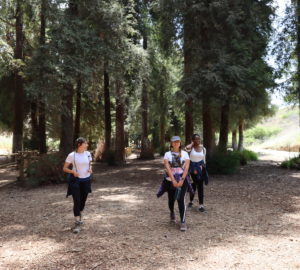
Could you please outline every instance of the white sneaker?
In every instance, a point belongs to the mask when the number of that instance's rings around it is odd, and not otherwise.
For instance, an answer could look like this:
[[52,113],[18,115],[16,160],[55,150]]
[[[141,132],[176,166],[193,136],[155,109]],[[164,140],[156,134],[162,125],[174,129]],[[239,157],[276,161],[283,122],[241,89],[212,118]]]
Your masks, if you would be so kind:
[[80,221],[76,221],[75,223],[75,227],[73,229],[73,233],[77,233],[76,234],[80,232],[81,230]]
[[186,231],[187,229],[186,223],[184,222],[185,223],[181,223],[180,230],[181,231]]

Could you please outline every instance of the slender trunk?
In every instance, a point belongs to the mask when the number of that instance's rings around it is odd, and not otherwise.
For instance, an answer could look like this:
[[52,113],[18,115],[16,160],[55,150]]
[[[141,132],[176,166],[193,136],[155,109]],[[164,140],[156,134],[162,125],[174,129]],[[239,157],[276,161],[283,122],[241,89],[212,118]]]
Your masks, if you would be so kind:
[[[39,152],[42,153],[46,153],[47,151],[46,138],[46,105],[44,95],[44,91],[41,91],[40,96],[39,94],[38,111],[39,111],[38,116],[38,126],[39,132],[38,130],[39,138]],[[45,44],[46,19],[46,0],[41,0],[41,10],[40,19],[41,23],[40,28],[40,44],[42,52],[45,52],[44,46]],[[41,79],[43,78],[42,69],[41,71]]]
[[232,149],[235,151],[237,151],[238,147],[237,138],[237,131],[235,128],[232,132]]
[[240,119],[239,124],[239,138],[238,147],[238,151],[243,151],[244,147],[243,144],[244,146],[244,119]]
[[[142,124],[141,145],[141,149],[140,158],[145,159],[149,159],[154,158],[153,152],[150,146],[150,143],[148,139],[148,83],[147,78],[143,79],[142,95],[141,106],[142,120]],[[143,46],[144,50],[147,50],[147,37],[145,33],[144,32],[143,41]]]
[[76,95],[76,110],[75,115],[74,132],[74,142],[80,135],[80,125],[81,107],[81,78],[79,78],[77,82]]
[[212,152],[214,145],[214,133],[212,121],[211,110],[211,106],[209,98],[204,94],[203,95],[202,109],[203,127],[203,145],[205,146],[208,159]]
[[165,151],[165,137],[166,129],[165,116],[162,114],[160,117],[160,153],[162,156]]
[[219,150],[226,153],[228,140],[229,124],[229,111],[230,107],[228,101],[226,104],[222,106],[221,111],[221,116],[220,131],[219,146]]
[[38,149],[39,141],[39,136],[38,119],[38,111],[37,113],[38,108],[37,103],[36,101],[32,101],[31,104],[30,112],[31,122],[31,145],[32,149]]
[[[184,79],[187,81],[191,75],[192,70],[191,65],[192,67],[192,47],[191,42],[193,39],[193,17],[187,12],[186,16],[184,18],[184,27],[183,25],[184,33],[184,44],[183,48],[184,52]],[[184,92],[186,96],[185,107],[185,143],[188,144],[190,143],[193,132],[193,101],[191,95],[191,89],[185,86],[184,87]],[[191,1],[187,1],[187,5],[186,10],[189,11],[191,8]],[[179,135],[178,133],[174,135]]]
[[62,104],[61,125],[61,129],[60,148],[60,152],[65,155],[66,155],[72,151],[73,147],[73,115],[72,111],[73,107],[73,87],[71,84],[67,84],[69,85],[66,85],[66,93],[62,100]]
[[102,156],[102,159],[106,160],[107,154],[110,150],[111,146],[111,131],[112,127],[111,126],[111,104],[110,99],[109,80],[109,75],[107,71],[107,63],[105,63],[104,66],[104,102],[105,122],[105,141],[104,152]]
[[[14,74],[14,106],[13,129],[13,143],[12,150],[14,153],[23,150],[23,131],[24,109],[24,97],[23,80],[19,73],[18,69]],[[16,45],[14,54],[14,58],[19,60],[23,60],[23,45],[24,41],[23,32],[23,13],[21,5],[22,1],[18,0],[16,3],[16,19],[15,23],[16,39]]]
[[[297,0],[297,37],[296,53],[297,57],[297,83],[298,81],[297,88],[298,98],[299,116],[299,127],[300,125],[300,0]],[[300,147],[299,149],[299,157],[300,155]]]
[[125,162],[125,142],[124,123],[124,111],[125,113],[124,106],[125,108],[124,99],[124,87],[121,81],[118,80],[116,84],[116,132],[115,153],[115,158],[117,163],[121,164]]

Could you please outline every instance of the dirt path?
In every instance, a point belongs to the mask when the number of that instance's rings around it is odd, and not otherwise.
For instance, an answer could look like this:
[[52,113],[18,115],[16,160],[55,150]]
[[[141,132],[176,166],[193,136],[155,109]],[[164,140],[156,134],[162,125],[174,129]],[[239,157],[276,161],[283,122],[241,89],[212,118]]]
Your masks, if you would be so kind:
[[151,161],[133,161],[125,167],[108,167],[102,164],[95,166],[95,180],[93,184],[93,193],[88,199],[85,215],[86,223],[83,230],[78,236],[69,232],[72,221],[72,205],[71,198],[65,199],[66,186],[62,185],[42,187],[31,190],[25,190],[11,184],[0,189],[1,206],[0,217],[1,228],[0,235],[0,269],[131,269],[154,269],[187,269],[191,270],[210,269],[300,269],[300,172],[283,170],[264,161],[255,162],[242,168],[239,174],[232,176],[212,176],[210,183],[205,190],[207,212],[199,213],[196,208],[189,210],[187,214],[188,231],[183,233],[178,230],[179,223],[170,225],[167,204],[167,195],[157,200],[155,194],[160,183],[162,172],[162,159]]

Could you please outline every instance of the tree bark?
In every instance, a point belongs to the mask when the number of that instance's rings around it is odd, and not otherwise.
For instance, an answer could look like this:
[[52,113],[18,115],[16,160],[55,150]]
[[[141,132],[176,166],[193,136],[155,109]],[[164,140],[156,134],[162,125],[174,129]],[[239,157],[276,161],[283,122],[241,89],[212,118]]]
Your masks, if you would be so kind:
[[63,98],[62,103],[61,125],[61,129],[60,148],[60,152],[64,155],[66,155],[72,151],[73,147],[73,111],[72,113],[73,105],[73,87],[70,83],[65,86],[66,93]]
[[116,83],[116,132],[115,153],[115,159],[118,164],[123,164],[125,161],[125,141],[124,122],[125,118],[124,117],[125,108],[124,99],[125,94],[124,91],[124,87],[121,81],[119,79]]
[[238,147],[238,151],[243,151],[244,147],[244,119],[240,119],[239,124],[239,138]]
[[[13,129],[13,144],[12,149],[13,153],[23,150],[23,131],[24,109],[24,97],[23,80],[19,73],[18,69],[14,74],[14,106]],[[16,41],[16,45],[14,53],[14,58],[19,60],[23,60],[23,47],[24,43],[23,28],[23,13],[20,0],[17,0],[16,5],[16,18],[15,23]]]
[[112,130],[111,123],[111,107],[110,96],[110,92],[109,85],[110,87],[109,79],[109,75],[107,71],[107,63],[105,63],[104,66],[104,74],[103,72],[104,80],[104,103],[105,123],[105,141],[104,152],[101,159],[106,160],[107,156],[107,154],[110,150],[111,146],[111,128]]
[[222,106],[221,109],[221,116],[220,131],[219,146],[219,150],[222,152],[226,152],[227,150],[228,137],[229,127],[229,111],[230,107],[228,102]]
[[31,104],[30,112],[31,124],[31,145],[32,149],[38,149],[39,141],[39,136],[38,119],[38,108],[37,103],[36,101],[32,101]]
[[[183,25],[184,33],[184,43],[183,47],[184,55],[184,76],[185,80],[189,80],[192,70],[191,65],[192,67],[192,46],[191,42],[193,39],[193,17],[188,11],[192,10],[191,9],[191,1],[186,1],[187,5],[186,10],[187,10],[186,14],[184,17],[184,27]],[[193,119],[193,101],[191,95],[191,90],[189,87],[183,86],[184,92],[186,96],[185,107],[185,143],[188,144],[190,143],[193,132],[193,126],[194,128]],[[179,134],[174,134],[177,135]]]
[[74,132],[74,136],[73,140],[75,141],[80,135],[80,125],[81,107],[81,89],[82,85],[81,78],[79,78],[77,82],[76,95],[76,110],[75,115]]
[[[41,92],[39,96],[38,109],[38,126],[39,132],[38,130],[39,138],[39,152],[42,153],[46,153],[47,151],[46,136],[46,107],[44,95],[44,91]],[[41,10],[40,19],[41,23],[40,28],[40,41],[39,41],[41,48],[42,51],[46,51],[44,49],[45,41],[46,21],[46,0],[41,0]],[[42,71],[41,71],[41,80],[43,77]]]
[[237,138],[237,131],[235,128],[232,132],[232,149],[235,151],[237,151],[238,147]]
[[211,106],[209,97],[208,96],[207,98],[205,94],[203,94],[202,103],[202,109],[203,129],[203,144],[206,149],[208,159],[211,155],[214,147],[214,137],[215,139],[214,133],[212,120],[211,111]]
[[[150,159],[154,158],[154,155],[150,145],[150,143],[148,139],[148,83],[147,78],[143,78],[142,97],[141,104],[142,124],[141,145],[141,149],[140,158],[143,159]],[[146,33],[144,33],[143,40],[143,49],[147,51],[147,38]]]

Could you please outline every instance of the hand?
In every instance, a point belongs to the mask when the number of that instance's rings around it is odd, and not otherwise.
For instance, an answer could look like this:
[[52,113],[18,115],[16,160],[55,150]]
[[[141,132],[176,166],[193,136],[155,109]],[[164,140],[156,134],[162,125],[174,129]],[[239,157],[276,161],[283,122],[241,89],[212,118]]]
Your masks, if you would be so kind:
[[79,173],[74,171],[73,173],[74,177],[79,177]]
[[184,179],[181,178],[181,179],[177,185],[177,187],[182,187],[183,183],[184,183]]
[[178,186],[178,182],[177,184],[176,180],[172,180],[172,183],[175,188],[179,187]]
[[193,170],[195,171],[193,172],[195,175],[199,173],[198,172],[197,170]]

